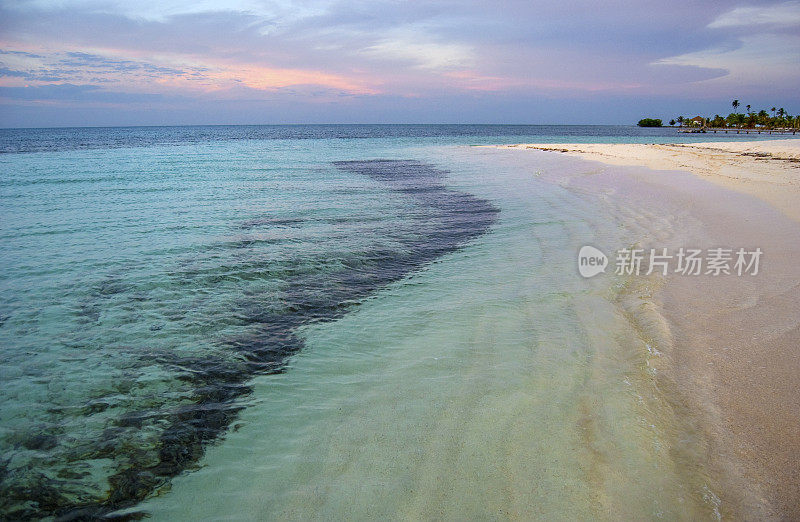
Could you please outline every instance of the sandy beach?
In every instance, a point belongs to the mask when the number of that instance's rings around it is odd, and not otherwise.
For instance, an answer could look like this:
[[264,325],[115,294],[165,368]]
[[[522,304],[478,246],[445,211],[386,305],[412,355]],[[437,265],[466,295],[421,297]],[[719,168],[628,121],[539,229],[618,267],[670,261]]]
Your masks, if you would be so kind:
[[684,170],[726,187],[763,199],[794,220],[800,221],[800,163],[800,139],[670,144],[528,144],[510,145],[509,148],[524,148],[558,152],[615,165],[643,166],[655,170]]
[[602,167],[589,176],[558,182],[605,195],[622,207],[638,205],[656,209],[679,233],[669,238],[655,236],[658,245],[716,247],[721,245],[759,247],[766,252],[762,274],[753,278],[683,277],[669,273],[655,298],[669,324],[669,333],[660,339],[659,348],[664,351],[666,363],[660,369],[659,386],[686,421],[687,431],[681,437],[702,439],[702,457],[695,456],[687,460],[704,460],[703,467],[722,484],[722,518],[800,520],[800,426],[797,415],[800,408],[800,275],[797,265],[800,239],[800,139],[785,140],[657,145],[643,144],[526,144],[506,146],[511,149],[554,151],[625,168],[626,176],[606,173]]

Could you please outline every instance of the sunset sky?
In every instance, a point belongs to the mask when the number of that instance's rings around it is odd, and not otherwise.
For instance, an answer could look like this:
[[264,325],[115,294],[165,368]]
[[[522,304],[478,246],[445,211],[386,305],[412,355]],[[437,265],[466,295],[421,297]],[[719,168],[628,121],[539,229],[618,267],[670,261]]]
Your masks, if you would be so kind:
[[633,123],[640,118],[731,112],[730,101],[735,98],[758,109],[780,105],[792,114],[800,113],[800,2],[632,1],[371,1],[147,0],[15,0],[0,2],[0,126],[294,123],[432,123]]

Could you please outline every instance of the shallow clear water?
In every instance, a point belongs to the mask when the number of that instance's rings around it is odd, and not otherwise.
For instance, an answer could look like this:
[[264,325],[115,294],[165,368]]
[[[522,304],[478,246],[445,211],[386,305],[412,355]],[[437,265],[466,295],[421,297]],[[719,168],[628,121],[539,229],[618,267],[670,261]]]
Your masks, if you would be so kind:
[[[535,178],[535,174],[494,152],[445,150],[456,185],[498,202],[502,213],[490,232],[411,278],[396,283],[335,323],[302,328],[306,346],[282,376],[255,379],[255,403],[240,416],[224,444],[210,449],[201,469],[175,480],[171,491],[138,507],[163,520],[185,517],[265,519],[432,519],[555,518],[572,519],[713,518],[713,504],[703,499],[704,480],[681,469],[670,437],[677,427],[651,378],[646,342],[614,304],[621,280],[587,281],[577,275],[573,256],[581,244],[611,245],[629,239],[605,207]],[[541,160],[541,170],[562,168],[563,162]]]
[[[660,141],[660,134],[633,128],[391,127],[289,127],[2,131],[0,234],[1,242],[0,365],[0,475],[4,517],[99,513],[127,507],[163,518],[316,518],[683,517],[713,514],[713,496],[700,477],[688,476],[674,458],[672,419],[648,379],[646,342],[615,305],[623,280],[580,280],[573,261],[581,244],[617,245],[638,239],[601,201],[537,179],[542,172],[494,150],[463,147],[474,143],[542,141]],[[586,168],[543,156],[536,169]]]

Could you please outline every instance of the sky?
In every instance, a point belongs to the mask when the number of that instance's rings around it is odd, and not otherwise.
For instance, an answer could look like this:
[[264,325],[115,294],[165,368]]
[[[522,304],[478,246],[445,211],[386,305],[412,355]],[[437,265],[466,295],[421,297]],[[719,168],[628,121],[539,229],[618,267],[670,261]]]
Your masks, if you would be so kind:
[[642,118],[729,114],[733,98],[756,109],[783,107],[792,115],[800,113],[800,2],[673,0],[416,1],[266,0],[0,0],[0,127],[204,124],[332,123],[436,123],[631,124]]

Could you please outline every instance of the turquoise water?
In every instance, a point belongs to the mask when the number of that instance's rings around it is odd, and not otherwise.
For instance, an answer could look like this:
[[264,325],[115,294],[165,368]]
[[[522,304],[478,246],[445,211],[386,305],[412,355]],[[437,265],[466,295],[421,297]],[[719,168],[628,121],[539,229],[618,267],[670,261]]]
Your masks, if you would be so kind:
[[4,517],[95,516],[122,508],[163,518],[320,518],[689,517],[714,514],[714,495],[701,477],[687,475],[673,455],[674,423],[648,377],[646,342],[615,304],[624,281],[580,279],[573,258],[581,244],[618,245],[638,239],[600,200],[539,179],[542,172],[586,167],[544,155],[534,167],[502,152],[465,146],[479,143],[565,141],[678,141],[673,134],[632,128],[362,127],[296,128],[206,128],[2,131],[0,234],[2,238],[0,404],[0,511]]

